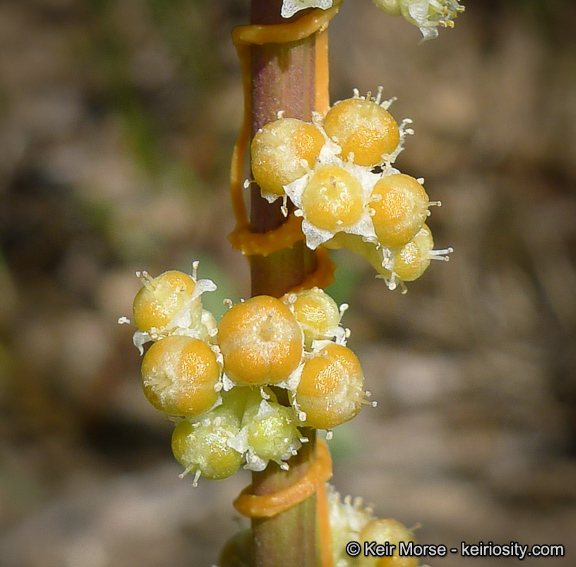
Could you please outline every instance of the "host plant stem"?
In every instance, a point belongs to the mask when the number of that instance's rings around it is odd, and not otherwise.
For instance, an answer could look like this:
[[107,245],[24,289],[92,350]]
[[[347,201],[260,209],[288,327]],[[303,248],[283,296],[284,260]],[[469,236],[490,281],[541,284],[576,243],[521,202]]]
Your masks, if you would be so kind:
[[[252,75],[252,124],[254,133],[267,123],[277,119],[277,111],[283,110],[287,116],[310,121],[315,98],[315,47],[316,35],[299,41],[285,44],[269,44],[251,47]],[[252,521],[254,536],[254,560],[257,567],[274,567],[284,565],[315,567],[317,563],[315,498],[312,497],[288,511],[270,519]],[[251,261],[252,296],[265,294],[279,297],[303,280],[306,274],[314,269],[314,256],[301,241],[292,248],[278,251],[267,256],[252,256]],[[289,461],[290,471],[283,471],[272,461],[264,472],[253,473],[253,486],[255,494],[268,494],[289,486],[306,470],[314,453],[315,436],[313,431],[307,429],[304,434],[311,440]],[[259,188],[253,184],[251,196],[251,230],[262,233],[277,228],[286,220],[280,209],[280,201],[270,204],[261,197]],[[287,23],[280,16],[282,0],[251,0],[251,24],[270,24]]]

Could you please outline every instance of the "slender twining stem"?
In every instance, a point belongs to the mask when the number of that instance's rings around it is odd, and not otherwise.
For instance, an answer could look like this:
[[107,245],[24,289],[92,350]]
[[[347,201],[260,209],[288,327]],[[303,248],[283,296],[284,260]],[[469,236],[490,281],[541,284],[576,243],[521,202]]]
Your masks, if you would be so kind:
[[[284,111],[284,116],[310,120],[315,98],[315,35],[300,41],[286,44],[269,44],[251,47],[252,75],[252,116],[253,132],[277,118],[278,111]],[[316,526],[315,497],[311,498],[275,517],[263,520],[253,520],[254,544],[254,564],[258,567],[269,567],[285,565],[304,567],[316,566]],[[292,248],[278,251],[267,256],[252,256],[251,261],[252,295],[266,294],[278,297],[302,281],[307,273],[314,269],[314,256],[301,241]],[[272,461],[264,472],[253,473],[253,490],[256,495],[276,492],[290,485],[306,471],[314,452],[315,436],[313,431],[306,430],[305,435],[311,440],[289,461],[290,471],[283,471]],[[286,220],[281,211],[280,201],[270,204],[261,198],[259,188],[253,185],[251,197],[251,230],[262,233],[277,228]],[[280,16],[282,0],[252,0],[251,24],[271,24],[286,23]]]
[[[267,123],[277,119],[277,111],[284,111],[284,116],[310,120],[315,98],[315,35],[300,41],[284,44],[268,44],[261,46],[252,46],[252,120],[254,133]],[[313,269],[314,255],[300,242],[292,248],[279,251],[266,257],[254,255],[251,262],[252,295],[265,294],[279,296],[301,282],[305,274]],[[260,188],[253,184],[251,198],[251,229],[256,232],[266,232],[280,226],[286,219],[282,213],[280,200],[270,204],[260,197]],[[280,16],[281,0],[253,0],[251,23],[266,24],[286,23]]]

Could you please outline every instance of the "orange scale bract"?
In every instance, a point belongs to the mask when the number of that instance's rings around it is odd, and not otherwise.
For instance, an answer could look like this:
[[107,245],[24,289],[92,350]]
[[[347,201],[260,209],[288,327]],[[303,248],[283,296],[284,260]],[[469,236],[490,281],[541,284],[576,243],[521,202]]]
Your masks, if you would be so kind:
[[277,299],[269,296],[256,296],[232,307],[221,319],[218,332],[218,342],[224,358],[224,371],[229,378],[239,384],[248,385],[257,385],[276,384],[286,379],[298,366],[301,360],[303,349],[303,339],[302,332],[295,317],[287,306]]
[[218,394],[215,389],[221,373],[215,354],[207,344],[200,340],[183,336],[169,336],[153,344],[147,352],[142,362],[142,382],[145,395],[153,406],[168,414],[188,417],[200,415],[211,408],[217,402]]
[[355,417],[360,410],[364,396],[363,385],[364,378],[361,366],[355,354],[348,347],[332,343],[322,349],[319,354],[305,363],[295,397],[297,408],[306,414],[305,425],[320,429],[330,429]]

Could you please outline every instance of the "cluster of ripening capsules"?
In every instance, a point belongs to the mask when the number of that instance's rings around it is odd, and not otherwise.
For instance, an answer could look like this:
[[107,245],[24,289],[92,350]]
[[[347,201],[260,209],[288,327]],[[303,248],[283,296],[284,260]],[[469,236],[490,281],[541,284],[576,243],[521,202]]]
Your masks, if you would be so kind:
[[[247,469],[260,472],[271,460],[288,469],[286,461],[296,453],[306,439],[298,428],[305,427],[329,430],[353,418],[366,400],[363,372],[357,357],[345,344],[349,332],[339,324],[346,305],[339,308],[331,297],[318,288],[288,294],[279,299],[269,296],[255,296],[230,307],[218,324],[212,314],[202,307],[201,294],[217,289],[213,281],[197,279],[197,262],[191,276],[179,271],[168,271],[154,278],[145,272],[137,273],[143,285],[135,298],[133,308],[134,342],[143,354],[145,342],[153,341],[142,360],[142,382],[145,395],[154,407],[177,419],[172,439],[172,449],[176,459],[186,468],[183,474],[194,473],[194,485],[201,475],[211,479],[221,479],[233,475],[244,462]],[[284,388],[290,405],[280,404],[270,386]],[[123,316],[121,323],[131,322]]]
[[279,198],[284,200],[283,211],[288,215],[287,200],[295,206],[295,215],[302,217],[302,227],[308,248],[313,249],[320,245],[330,248],[346,248],[367,258],[391,290],[399,286],[405,291],[404,282],[419,278],[433,259],[447,260],[452,249],[433,250],[432,233],[425,223],[431,205],[439,205],[439,201],[430,201],[423,185],[423,180],[403,174],[391,166],[403,148],[406,135],[413,133],[409,118],[398,124],[388,111],[393,99],[382,102],[382,87],[375,97],[361,97],[356,89],[353,97],[336,103],[323,118],[316,113],[311,123],[292,118],[284,118],[280,112],[278,120],[269,123],[256,133],[251,144],[251,163],[254,180],[260,187],[262,196],[271,202]]

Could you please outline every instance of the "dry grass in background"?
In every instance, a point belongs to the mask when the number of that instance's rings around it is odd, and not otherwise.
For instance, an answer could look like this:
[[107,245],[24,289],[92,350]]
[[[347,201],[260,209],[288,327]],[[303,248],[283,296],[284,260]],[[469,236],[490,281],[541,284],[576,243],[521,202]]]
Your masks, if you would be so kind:
[[[242,110],[239,70],[229,38],[230,28],[247,20],[247,1],[26,0],[0,3],[0,507],[0,565],[8,567],[198,567],[210,565],[227,536],[236,530],[231,499],[250,478],[244,473],[223,482],[202,482],[197,490],[178,478],[179,466],[170,458],[170,424],[148,406],[140,390],[138,353],[130,344],[130,328],[116,326],[117,316],[130,313],[132,297],[139,286],[134,270],[189,269],[193,259],[201,259],[200,276],[214,278],[221,287],[211,306],[248,294],[248,271],[242,258],[230,249],[226,237],[234,225],[227,198],[228,161]],[[331,27],[333,100],[383,85],[387,96],[399,96],[391,111],[397,118],[412,117],[416,133],[397,163],[404,172],[425,178],[429,196],[444,203],[430,218],[438,247],[455,247],[450,264],[436,264],[403,295],[388,292],[368,266],[342,253],[334,296],[352,305],[345,318],[378,406],[335,432],[333,443],[336,488],[373,501],[380,516],[393,516],[410,526],[420,522],[420,542],[453,545],[480,541],[565,544],[568,556],[553,563],[572,566],[576,525],[576,45],[573,39],[576,9],[571,1],[468,1],[466,14],[437,40],[418,46],[419,30],[377,12],[368,0],[348,0]],[[463,559],[452,555],[431,565],[509,565],[505,559]],[[523,565],[545,565],[548,561],[532,559]]]

